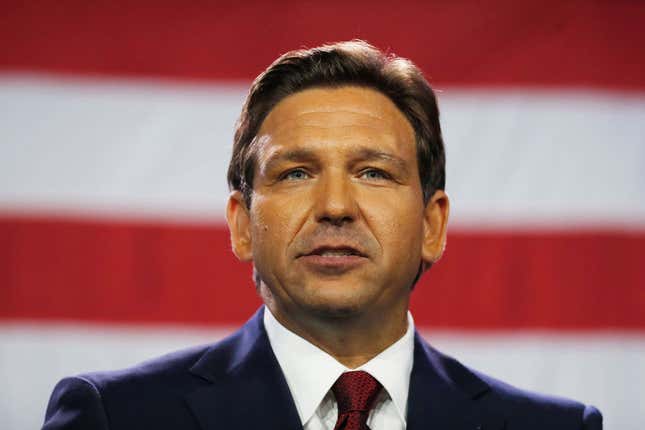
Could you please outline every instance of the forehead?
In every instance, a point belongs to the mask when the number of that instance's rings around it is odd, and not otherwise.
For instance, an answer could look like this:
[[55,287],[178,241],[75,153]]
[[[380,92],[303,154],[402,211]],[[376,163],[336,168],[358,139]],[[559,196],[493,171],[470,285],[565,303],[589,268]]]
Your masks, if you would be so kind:
[[[374,89],[354,86],[345,86],[336,88],[314,88],[301,91],[287,97],[274,107],[264,121],[258,133],[258,139],[264,142],[263,149],[267,150],[267,143],[284,146],[289,146],[301,143],[327,145],[331,143],[348,145],[379,146],[398,152],[409,152],[416,153],[415,148],[414,130],[405,116],[387,96]],[[259,148],[261,153],[266,152]]]

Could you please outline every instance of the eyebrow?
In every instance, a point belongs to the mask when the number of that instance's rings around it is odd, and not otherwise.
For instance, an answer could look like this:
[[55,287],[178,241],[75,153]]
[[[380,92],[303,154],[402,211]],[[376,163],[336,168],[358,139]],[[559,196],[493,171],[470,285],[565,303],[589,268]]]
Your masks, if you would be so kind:
[[383,161],[395,164],[397,168],[404,172],[404,173],[408,173],[408,169],[407,164],[404,159],[392,154],[370,148],[360,148],[352,158],[356,161]]
[[268,157],[268,158],[264,164],[262,170],[267,171],[272,169],[274,165],[287,161],[296,162],[311,162],[319,160],[314,151],[307,149],[300,149],[296,149],[285,151],[278,151]]
[[[300,148],[284,151],[279,151],[269,156],[264,165],[262,170],[267,171],[271,170],[275,165],[285,161],[296,162],[317,162],[319,158],[314,150]],[[392,163],[404,173],[408,174],[408,167],[406,161],[396,155],[370,148],[362,147],[353,152],[351,159],[352,163],[367,161],[382,161]]]

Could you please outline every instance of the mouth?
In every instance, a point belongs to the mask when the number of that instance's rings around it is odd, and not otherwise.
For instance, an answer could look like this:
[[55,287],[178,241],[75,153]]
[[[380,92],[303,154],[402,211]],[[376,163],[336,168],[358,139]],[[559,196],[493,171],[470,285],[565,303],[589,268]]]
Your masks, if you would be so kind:
[[338,258],[350,256],[367,257],[362,252],[355,248],[350,246],[320,246],[305,254],[302,256],[317,256],[333,258]]
[[338,275],[358,267],[367,261],[367,255],[361,251],[351,246],[319,246],[308,252],[302,254],[298,257],[309,269],[322,274],[333,275]]

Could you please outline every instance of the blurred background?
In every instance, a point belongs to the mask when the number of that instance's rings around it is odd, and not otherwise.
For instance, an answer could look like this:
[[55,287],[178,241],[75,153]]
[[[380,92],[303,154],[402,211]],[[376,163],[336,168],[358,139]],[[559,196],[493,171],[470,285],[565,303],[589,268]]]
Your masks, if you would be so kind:
[[63,376],[87,371],[122,367],[184,346],[218,340],[245,321],[260,304],[251,279],[251,266],[238,263],[231,253],[223,212],[228,193],[225,178],[235,122],[251,80],[283,51],[358,37],[417,63],[437,91],[447,151],[447,189],[453,204],[445,258],[425,275],[413,293],[413,316],[428,341],[471,366],[522,387],[572,397],[601,408],[608,429],[638,429],[645,418],[645,282],[642,275],[645,219],[645,3],[636,1],[413,1],[219,1],[70,1],[48,2],[0,1],[0,385],[0,429],[39,428],[51,388]]

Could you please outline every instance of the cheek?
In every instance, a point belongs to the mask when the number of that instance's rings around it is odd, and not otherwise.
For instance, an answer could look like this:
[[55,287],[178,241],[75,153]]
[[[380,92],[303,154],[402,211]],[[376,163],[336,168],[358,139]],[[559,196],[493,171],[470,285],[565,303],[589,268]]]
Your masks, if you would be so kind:
[[292,240],[302,222],[304,212],[302,206],[297,204],[293,201],[287,200],[275,201],[278,199],[266,199],[258,198],[256,203],[251,212],[252,224],[252,238],[254,247],[260,248],[271,248],[266,251],[274,253],[282,248]]
[[423,212],[415,200],[399,197],[392,200],[383,199],[380,201],[391,202],[387,206],[383,204],[376,206],[372,205],[369,209],[364,211],[365,217],[382,249],[383,253],[388,259],[403,260],[420,258],[422,240],[423,236]]

